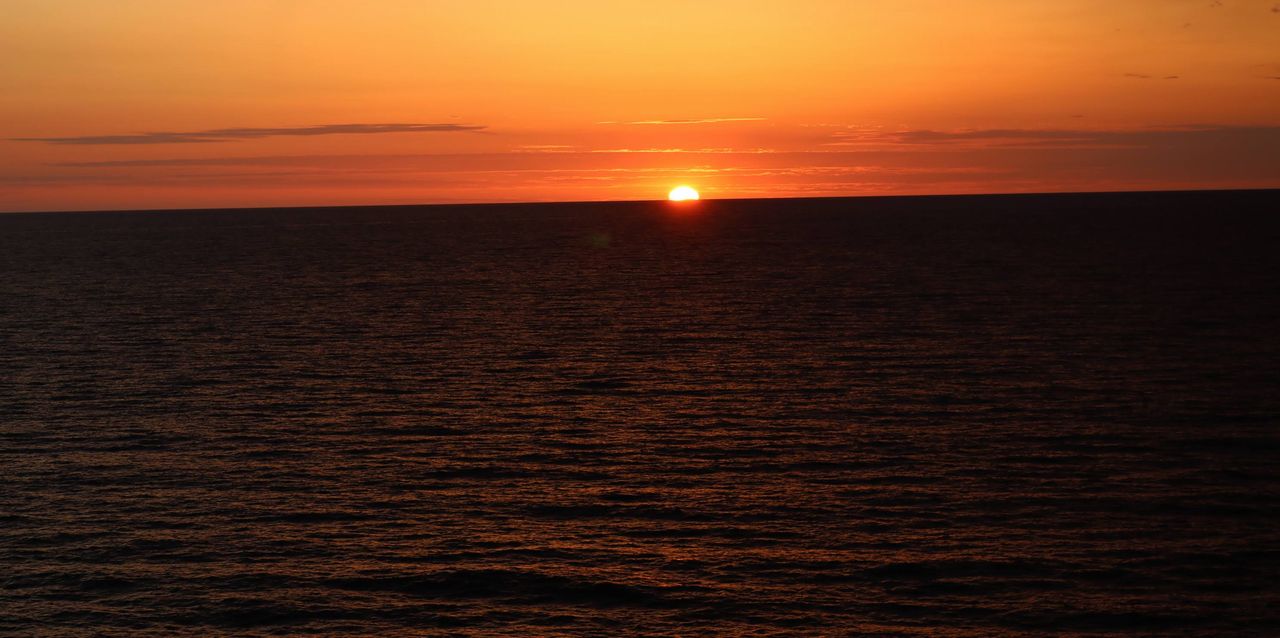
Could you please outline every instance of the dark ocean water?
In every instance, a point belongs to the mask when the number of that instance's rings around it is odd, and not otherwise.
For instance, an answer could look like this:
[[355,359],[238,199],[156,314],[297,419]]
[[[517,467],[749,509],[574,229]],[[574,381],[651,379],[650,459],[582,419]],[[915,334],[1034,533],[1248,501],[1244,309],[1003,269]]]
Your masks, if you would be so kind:
[[27,215],[0,217],[0,634],[18,636],[509,635],[1276,636],[1280,628],[1280,192],[707,202],[686,210],[655,203]]

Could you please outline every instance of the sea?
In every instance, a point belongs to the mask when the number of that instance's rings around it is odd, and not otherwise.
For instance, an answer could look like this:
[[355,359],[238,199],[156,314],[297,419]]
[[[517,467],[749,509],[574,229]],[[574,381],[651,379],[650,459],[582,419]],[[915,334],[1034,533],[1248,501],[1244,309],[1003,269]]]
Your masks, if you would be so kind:
[[1280,636],[1280,191],[1143,193],[599,203],[77,213],[0,215],[0,636],[924,636]]

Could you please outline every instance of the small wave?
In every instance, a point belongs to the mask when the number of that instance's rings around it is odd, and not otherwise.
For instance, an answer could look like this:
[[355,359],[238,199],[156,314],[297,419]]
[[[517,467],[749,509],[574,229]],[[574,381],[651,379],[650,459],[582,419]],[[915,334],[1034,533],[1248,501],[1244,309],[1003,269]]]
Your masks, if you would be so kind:
[[424,598],[445,600],[462,599],[506,599],[513,603],[534,604],[573,604],[600,607],[630,606],[641,607],[676,607],[695,603],[696,599],[690,596],[702,591],[696,588],[672,586],[668,587],[629,585],[606,581],[595,581],[529,571],[497,569],[449,571],[419,575],[393,575],[337,578],[326,581],[325,585],[332,588],[371,592],[392,592]]

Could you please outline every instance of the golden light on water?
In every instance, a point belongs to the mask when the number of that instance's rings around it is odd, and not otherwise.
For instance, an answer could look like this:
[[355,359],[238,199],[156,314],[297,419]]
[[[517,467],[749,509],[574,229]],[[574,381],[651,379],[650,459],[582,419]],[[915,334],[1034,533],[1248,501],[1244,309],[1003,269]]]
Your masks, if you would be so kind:
[[699,200],[700,196],[697,190],[687,185],[681,185],[671,190],[668,196],[670,201],[688,201]]

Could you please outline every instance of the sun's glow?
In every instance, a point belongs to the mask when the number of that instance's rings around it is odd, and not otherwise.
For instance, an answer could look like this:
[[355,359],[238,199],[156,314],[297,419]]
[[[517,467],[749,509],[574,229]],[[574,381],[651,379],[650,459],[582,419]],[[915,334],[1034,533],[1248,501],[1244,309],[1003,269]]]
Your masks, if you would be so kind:
[[697,190],[687,185],[681,185],[671,190],[668,197],[670,201],[686,201],[699,200],[700,196]]

